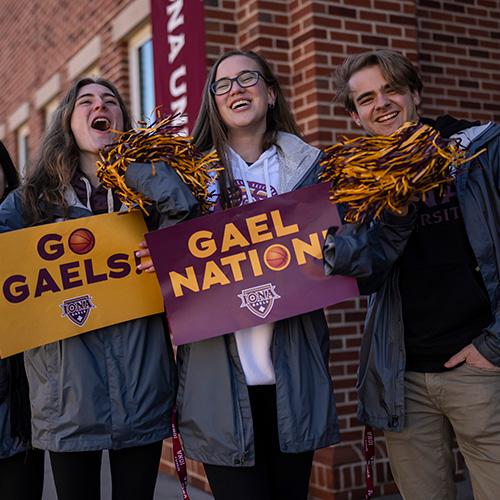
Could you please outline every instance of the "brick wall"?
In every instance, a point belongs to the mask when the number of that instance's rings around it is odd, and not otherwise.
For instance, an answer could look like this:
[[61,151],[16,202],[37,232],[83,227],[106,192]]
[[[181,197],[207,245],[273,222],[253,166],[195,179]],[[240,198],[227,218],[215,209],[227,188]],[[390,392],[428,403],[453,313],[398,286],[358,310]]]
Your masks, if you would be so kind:
[[[62,77],[62,92],[71,85],[67,73],[67,62],[74,55],[91,39],[97,34],[102,34],[103,50],[99,62],[103,75],[110,78],[118,85],[124,96],[128,98],[127,54],[119,44],[109,43],[110,33],[110,20],[130,1],[124,0],[111,0],[72,2],[64,0],[32,0],[28,2],[22,2],[15,0],[2,0],[0,8],[0,31],[2,35],[2,43],[0,53],[0,67],[4,68],[0,98],[0,124],[4,123],[9,115],[14,112],[19,105],[26,101],[30,102],[32,111],[28,122],[30,129],[30,150],[35,150],[44,125],[42,112],[34,109],[33,95],[55,72],[60,72]],[[4,141],[13,157],[18,153],[14,132],[10,131]]]
[[448,2],[429,0],[421,0],[417,2],[418,30],[418,60],[423,74],[426,87],[425,98],[425,109],[431,116],[440,113],[443,109],[453,114],[484,120],[500,120],[500,2],[491,0],[459,1]]
[[[500,0],[206,0],[207,67],[224,51],[237,47],[249,48],[260,51],[272,62],[306,138],[317,146],[330,145],[342,135],[360,132],[333,100],[331,70],[349,54],[376,48],[388,47],[402,51],[420,68],[425,84],[422,108],[424,115],[433,116],[446,112],[469,118],[500,120]],[[26,100],[33,105],[29,121],[31,148],[35,148],[43,127],[43,115],[33,107],[34,92],[56,72],[62,75],[62,92],[69,85],[66,64],[75,53],[97,34],[101,34],[102,52],[98,62],[104,76],[114,80],[126,98],[129,94],[127,48],[124,42],[112,42],[110,21],[133,0],[111,0],[70,2],[61,0],[33,0],[29,2],[3,0],[0,9],[0,31],[2,35],[0,66],[4,69],[0,102],[0,126]],[[343,441],[338,447],[317,451],[309,491],[315,499],[359,499],[363,486],[363,474],[361,448],[361,427],[355,418],[355,375],[366,300],[361,298],[330,308],[327,313],[332,335],[331,370],[334,377]],[[376,471],[377,495],[394,492],[382,439],[379,435],[376,442],[378,457]],[[201,465],[189,462],[190,479],[195,485],[207,488]],[[14,132],[7,130],[5,142],[15,157],[16,149]],[[169,445],[165,445],[163,468],[172,472]],[[462,471],[462,462],[457,454],[457,473]]]

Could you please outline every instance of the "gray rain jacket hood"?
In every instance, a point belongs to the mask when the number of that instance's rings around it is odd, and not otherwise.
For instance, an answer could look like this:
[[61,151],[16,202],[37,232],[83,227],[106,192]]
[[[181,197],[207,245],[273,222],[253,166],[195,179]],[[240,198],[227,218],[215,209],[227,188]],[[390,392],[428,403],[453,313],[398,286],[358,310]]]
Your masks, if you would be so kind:
[[[358,391],[358,418],[364,423],[384,430],[399,431],[404,427],[404,392],[405,352],[401,297],[399,290],[399,272],[397,261],[402,254],[413,229],[416,216],[415,211],[402,218],[386,213],[380,223],[358,226],[346,225],[336,234],[329,234],[324,246],[325,273],[358,277],[361,292],[370,295],[363,339],[361,348],[357,387]],[[500,144],[500,126],[492,123],[487,127],[472,127],[453,137],[465,137],[470,156],[485,147],[487,151],[458,169],[456,180],[456,190],[468,237],[479,266],[490,299],[493,321],[472,343],[493,364],[500,367]]]

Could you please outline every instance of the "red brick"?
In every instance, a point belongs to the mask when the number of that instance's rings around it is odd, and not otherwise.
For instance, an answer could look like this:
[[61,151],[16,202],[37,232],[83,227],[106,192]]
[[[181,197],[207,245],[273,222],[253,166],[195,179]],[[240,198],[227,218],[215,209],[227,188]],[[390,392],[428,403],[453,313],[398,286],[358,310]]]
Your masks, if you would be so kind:
[[[276,70],[306,139],[319,146],[329,145],[344,135],[351,137],[361,134],[339,104],[332,103],[331,72],[347,55],[386,46],[400,50],[419,65],[425,84],[422,112],[432,117],[445,111],[471,119],[500,119],[500,85],[496,77],[500,71],[500,23],[498,17],[498,1],[480,0],[468,3],[463,1],[411,0],[350,0],[297,0],[263,1],[205,0],[207,47],[207,65],[225,51],[238,46],[251,47],[266,54]],[[18,0],[4,0],[0,12],[0,30],[5,50],[0,52],[0,62],[6,75],[0,96],[0,117],[7,117],[23,102],[32,100],[34,91],[57,71],[63,70],[68,59],[96,34],[102,34],[103,54],[99,62],[104,76],[115,80],[125,97],[129,98],[128,66],[126,43],[112,44],[108,22],[132,0],[103,0],[98,4],[85,0],[78,2],[61,2],[54,0],[34,3],[39,9],[26,9]],[[335,379],[335,390],[345,449],[359,450],[363,431],[355,418],[356,406],[355,375],[366,303],[364,298],[333,306],[328,312],[332,340],[330,368]],[[341,468],[343,448],[335,447],[323,457],[317,453],[310,493],[317,498],[340,500],[360,497],[361,461]],[[30,118],[30,143],[34,148],[40,136],[43,122],[40,112],[34,112]],[[208,490],[202,466],[189,460],[188,465],[191,482]],[[386,459],[380,466],[380,474],[387,475],[377,487],[377,494],[393,494],[396,490],[389,477]],[[174,473],[171,458],[171,446],[166,444],[162,459],[162,469]],[[15,136],[9,130],[5,143],[15,152]],[[67,75],[62,71],[63,89],[68,87]],[[464,469],[457,457],[457,473]],[[350,490],[340,487],[348,482],[353,485]]]

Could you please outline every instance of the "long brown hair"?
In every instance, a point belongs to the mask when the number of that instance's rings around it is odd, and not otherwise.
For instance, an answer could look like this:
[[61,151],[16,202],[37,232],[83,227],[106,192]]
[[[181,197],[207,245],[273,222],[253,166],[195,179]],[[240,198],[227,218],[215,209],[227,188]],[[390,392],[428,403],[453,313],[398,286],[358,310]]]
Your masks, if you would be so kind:
[[214,149],[219,153],[224,170],[220,173],[219,182],[220,194],[222,206],[226,208],[239,204],[239,190],[235,184],[234,177],[227,156],[228,131],[221,117],[216,105],[215,98],[210,89],[210,85],[214,82],[218,67],[222,61],[233,56],[243,56],[253,60],[259,65],[266,84],[275,91],[276,99],[274,106],[268,108],[266,129],[262,141],[262,150],[264,151],[276,143],[278,131],[283,131],[299,136],[301,135],[295,120],[289,108],[279,83],[267,61],[259,54],[252,51],[235,50],[223,54],[214,64],[208,74],[204,89],[201,107],[193,131],[194,142],[201,151],[208,151]]
[[65,198],[65,194],[75,173],[79,167],[79,149],[71,129],[71,118],[79,90],[86,85],[97,84],[106,87],[114,94],[122,111],[124,130],[129,130],[131,126],[130,116],[127,108],[116,87],[106,79],[86,77],[73,84],[64,97],[55,112],[49,128],[43,136],[32,167],[29,172],[22,190],[22,198],[25,220],[30,226],[49,221],[50,212],[57,208],[67,215],[68,206]]

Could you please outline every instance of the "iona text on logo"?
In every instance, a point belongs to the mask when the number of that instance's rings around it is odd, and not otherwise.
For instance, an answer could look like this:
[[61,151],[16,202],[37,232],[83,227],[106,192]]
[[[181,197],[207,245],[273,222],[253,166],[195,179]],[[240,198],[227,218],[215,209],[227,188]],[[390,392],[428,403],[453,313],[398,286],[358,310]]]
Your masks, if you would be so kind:
[[65,300],[60,306],[62,310],[62,317],[66,317],[77,326],[82,327],[88,319],[91,309],[97,307],[93,304],[91,295],[85,295]]
[[242,290],[243,291],[238,296],[241,300],[240,308],[246,308],[253,314],[261,318],[266,318],[271,311],[275,300],[281,298],[276,292],[275,289],[276,285],[269,283]]

